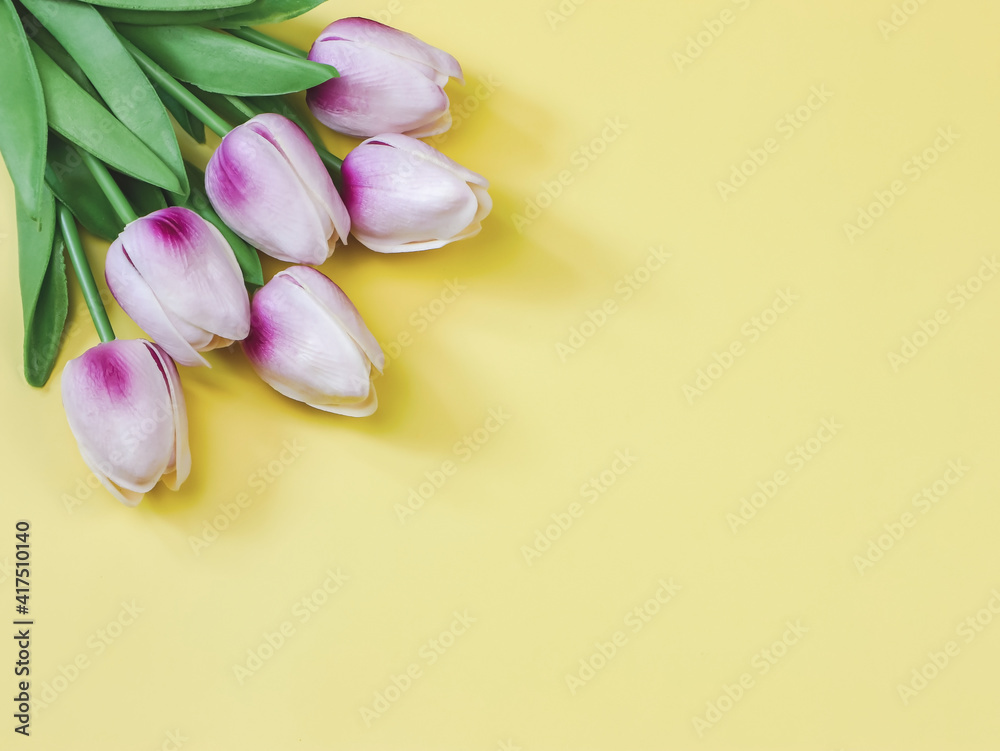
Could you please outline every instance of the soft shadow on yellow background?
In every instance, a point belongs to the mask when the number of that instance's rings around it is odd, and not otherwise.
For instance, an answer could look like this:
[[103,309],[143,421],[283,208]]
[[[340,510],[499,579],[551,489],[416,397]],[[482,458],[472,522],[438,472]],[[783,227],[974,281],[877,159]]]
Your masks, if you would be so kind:
[[[78,294],[57,375],[43,391],[23,383],[11,184],[0,184],[0,237],[8,251],[0,335],[4,498],[0,542],[4,603],[13,601],[14,521],[32,521],[34,749],[191,749],[996,749],[1000,622],[998,410],[1000,295],[997,169],[1000,165],[1000,8],[973,0],[823,3],[741,0],[688,3],[514,2],[490,4],[392,1],[329,4],[269,31],[306,48],[326,23],[352,13],[385,20],[451,52],[464,64],[466,85],[450,84],[456,127],[434,145],[491,179],[495,208],[480,237],[428,253],[383,257],[352,243],[322,267],[352,298],[388,354],[376,416],[359,420],[318,413],[283,398],[255,378],[238,350],[211,354],[212,371],[183,369],[195,469],[180,493],[157,490],[132,510],[91,487],[59,404],[59,369],[97,341]],[[120,337],[140,334],[116,308],[111,315]],[[90,238],[87,251],[100,270],[106,246]],[[330,135],[327,142],[341,155],[355,142]]]

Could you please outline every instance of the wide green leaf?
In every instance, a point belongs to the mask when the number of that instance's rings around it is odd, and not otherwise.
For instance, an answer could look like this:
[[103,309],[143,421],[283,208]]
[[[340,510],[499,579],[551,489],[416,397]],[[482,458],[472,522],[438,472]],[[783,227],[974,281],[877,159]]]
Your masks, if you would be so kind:
[[147,146],[113,115],[90,96],[77,84],[39,47],[32,42],[30,45],[42,84],[49,125],[56,132],[118,170],[168,190],[178,192],[182,190],[182,184],[169,168]]
[[230,12],[220,19],[220,23],[214,24],[219,28],[234,28],[240,26],[254,26],[264,24],[277,23],[300,15],[322,4],[325,0],[257,0],[244,8],[232,9],[237,12]]
[[195,26],[160,26],[153,28],[121,24],[117,30],[175,78],[195,85],[207,91],[240,96],[281,94],[300,91],[320,84],[337,75],[333,67],[272,51],[230,35]]
[[46,134],[46,114],[42,88],[20,19],[11,0],[0,0],[0,39],[5,40],[0,55],[0,150],[13,184],[26,212],[36,217],[42,208],[43,179],[45,164]]
[[65,72],[89,94],[99,102],[104,103],[99,94],[78,64],[50,32],[33,20],[36,25],[32,34],[32,40],[38,44]]
[[258,287],[263,286],[263,273],[259,256],[256,250],[237,235],[225,224],[215,211],[210,202],[204,186],[204,172],[186,162],[191,190],[187,199],[181,200],[176,196],[170,196],[171,201],[176,205],[185,207],[194,211],[217,227],[232,247],[246,284]]
[[50,132],[46,173],[46,181],[58,200],[66,206],[83,227],[93,234],[109,242],[114,240],[123,229],[124,225],[77,151],[55,134]]
[[203,145],[206,141],[205,126],[199,119],[191,114],[179,101],[154,82],[153,86],[161,100],[179,126],[197,142]]
[[143,142],[177,177],[183,193],[187,191],[187,179],[178,143],[165,108],[148,80],[109,24],[90,4],[60,0],[21,0],[24,4],[57,40],[87,76],[113,114]]
[[59,354],[68,313],[68,288],[66,267],[64,257],[65,244],[63,238],[57,234],[35,307],[31,330],[25,341],[25,376],[31,386],[44,386],[51,374]]
[[223,9],[249,5],[252,0],[90,0],[93,4],[105,7],[121,9],[160,11],[196,11],[206,9]]
[[202,11],[186,11],[124,10],[110,9],[105,12],[111,21],[140,25],[179,25],[194,24],[210,26],[218,28],[232,28],[274,23],[298,16],[322,4],[323,0],[256,0],[244,6]]
[[21,292],[24,330],[24,371],[28,384],[40,388],[47,382],[57,358],[68,309],[67,285],[61,238],[57,238],[55,231],[55,203],[52,193],[43,186],[37,215],[33,215],[18,197],[16,201],[19,257],[19,279]]

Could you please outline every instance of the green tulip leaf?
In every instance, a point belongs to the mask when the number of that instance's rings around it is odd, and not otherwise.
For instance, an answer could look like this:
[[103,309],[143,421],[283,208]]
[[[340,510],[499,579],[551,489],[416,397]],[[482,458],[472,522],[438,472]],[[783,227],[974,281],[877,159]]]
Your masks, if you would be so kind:
[[109,8],[143,11],[192,11],[226,9],[251,5],[251,0],[91,0],[92,4]]
[[119,171],[171,191],[182,191],[182,184],[165,163],[121,122],[89,95],[37,45],[29,42],[42,85],[49,126],[65,138],[81,147]]
[[97,101],[104,104],[103,100],[79,65],[51,33],[38,24],[32,34],[32,40],[38,44],[75,82]]
[[332,67],[270,50],[227,34],[196,26],[168,26],[146,27],[121,24],[118,28],[119,32],[175,78],[211,92],[241,96],[281,94],[300,91],[320,84],[338,75]]
[[0,0],[0,39],[5,40],[0,58],[0,150],[15,190],[29,216],[37,216],[41,210],[44,181],[46,138],[46,113],[43,92],[36,66],[17,12],[11,0]]
[[51,191],[42,187],[37,217],[32,215],[20,199],[16,200],[19,258],[19,272],[24,328],[24,370],[26,379],[31,386],[42,387],[47,382],[57,359],[68,310],[68,293],[62,241],[55,233],[55,202]]
[[180,127],[192,137],[197,143],[205,144],[206,140],[205,126],[200,120],[189,112],[179,101],[158,85],[154,83],[154,88],[163,103]]
[[64,257],[65,244],[62,236],[56,236],[55,241],[36,304],[30,332],[26,335],[25,374],[30,385],[39,387],[45,385],[51,375],[60,350],[68,312],[68,288],[66,267]]
[[255,0],[247,5],[237,7],[200,11],[190,11],[122,10],[110,9],[106,11],[107,17],[114,22],[133,24],[146,26],[157,25],[177,25],[196,24],[219,28],[233,28],[279,22],[298,16],[322,4],[323,0]]
[[256,0],[244,8],[234,9],[234,13],[228,13],[221,19],[221,23],[215,24],[218,28],[235,28],[241,26],[254,26],[258,25],[276,23],[296,17],[322,4],[325,0]]
[[123,229],[124,225],[77,151],[54,133],[49,132],[48,161],[45,174],[47,183],[58,200],[66,206],[83,227],[93,234],[109,242],[113,241]]
[[242,272],[246,284],[257,287],[263,286],[263,273],[259,256],[256,250],[242,239],[226,225],[215,211],[211,204],[204,186],[204,173],[193,165],[186,163],[191,191],[186,199],[181,200],[176,196],[170,196],[173,205],[185,207],[194,211],[218,228],[232,248]]
[[172,171],[179,181],[182,192],[187,190],[187,179],[178,143],[166,110],[149,81],[106,20],[89,4],[76,2],[68,3],[63,0],[21,0],[24,4],[56,39],[86,75],[113,114]]

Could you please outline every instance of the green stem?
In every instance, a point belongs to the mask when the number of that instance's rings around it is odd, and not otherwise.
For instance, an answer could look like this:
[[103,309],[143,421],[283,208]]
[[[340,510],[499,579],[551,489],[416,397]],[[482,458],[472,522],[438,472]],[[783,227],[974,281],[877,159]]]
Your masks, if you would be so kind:
[[95,327],[102,342],[114,341],[116,337],[105,309],[77,230],[74,217],[67,207],[60,203],[58,207],[58,219],[61,232],[68,251],[69,258],[78,280],[86,303]]
[[335,180],[339,179],[341,175],[341,171],[343,160],[334,155],[321,145],[316,144],[317,152],[324,163],[331,172]]
[[225,100],[248,120],[253,118],[258,113],[239,97],[231,95],[224,95]]
[[231,130],[230,125],[221,118],[172,76],[164,70],[124,37],[119,37],[144,72],[186,108],[190,112],[218,135],[222,137]]
[[281,53],[302,58],[307,58],[308,53],[296,47],[281,41],[248,27],[242,27],[228,30],[232,35],[270,50]]
[[79,154],[106,196],[117,214],[125,225],[139,218],[129,203],[121,189],[114,180],[104,163],[85,150],[79,149]]

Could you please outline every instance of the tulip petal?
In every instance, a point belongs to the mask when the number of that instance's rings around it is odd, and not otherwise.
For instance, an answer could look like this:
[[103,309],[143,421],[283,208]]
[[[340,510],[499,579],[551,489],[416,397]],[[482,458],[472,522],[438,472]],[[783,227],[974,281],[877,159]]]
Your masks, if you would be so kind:
[[363,138],[375,134],[389,132],[434,131],[425,133],[430,136],[448,129],[434,130],[429,126],[444,124],[444,113],[449,113],[449,100],[437,81],[437,74],[433,69],[408,63],[402,64],[397,56],[377,48],[342,40],[332,40],[321,44],[317,43],[310,54],[313,60],[331,65],[338,69],[340,76],[310,89],[307,94],[307,102],[318,119],[329,127],[342,133]]
[[475,184],[470,186],[479,203],[479,207],[472,223],[481,223],[492,210],[493,202],[491,197],[485,187]]
[[310,294],[326,313],[335,318],[344,329],[358,345],[379,373],[384,370],[384,355],[377,341],[368,328],[357,309],[348,297],[339,286],[319,271],[306,266],[293,266],[275,275],[289,277]]
[[131,507],[137,506],[141,501],[148,490],[143,492],[139,492],[118,486],[107,477],[101,470],[99,464],[92,455],[81,446],[81,455],[84,461],[87,466],[105,489],[124,505]]
[[[120,236],[110,247],[106,258],[105,275],[108,286],[117,301],[126,312],[142,326],[144,332],[166,349],[174,359],[187,366],[211,366],[192,346],[187,337],[178,330],[177,322],[164,310],[150,286],[137,270],[124,250]],[[203,336],[205,332],[192,332],[188,326],[187,335]]]
[[361,244],[370,250],[385,254],[416,252],[441,248],[453,242],[453,238],[431,240],[427,241],[393,242],[356,234],[355,236]]
[[247,123],[258,134],[267,139],[280,151],[296,174],[309,195],[321,216],[325,215],[330,218],[335,235],[330,242],[331,246],[338,239],[345,242],[350,232],[350,217],[341,197],[336,191],[329,173],[308,137],[301,128],[289,119],[277,114],[264,113],[257,116]]
[[419,164],[422,159],[433,163],[448,170],[466,182],[488,188],[490,183],[484,176],[467,168],[451,159],[430,145],[407,135],[394,133],[385,133],[366,140],[358,148],[370,144],[380,144],[390,146],[413,157],[412,164]]
[[309,405],[317,409],[331,413],[352,417],[362,417],[369,416],[377,410],[378,402],[374,382],[371,380],[368,397],[363,402],[347,403],[322,403],[310,402]]
[[157,345],[150,343],[145,343],[158,365],[168,391],[173,413],[175,441],[173,464],[162,476],[163,483],[171,490],[177,490],[189,476],[191,467],[191,459],[185,401],[178,371],[169,356]]
[[222,218],[240,237],[274,258],[295,263],[321,264],[332,252],[328,242],[332,228],[331,218],[325,213],[319,214],[313,201],[290,164],[268,139],[251,129],[239,126],[225,136],[208,163],[206,170],[206,189],[213,206]]
[[479,207],[472,221],[468,227],[460,233],[453,237],[451,241],[456,241],[468,238],[479,234],[482,228],[482,220],[489,214],[492,209],[492,199],[486,190],[480,186],[476,185],[469,185],[477,199]]
[[181,207],[172,207],[156,211],[126,226],[120,239],[126,256],[175,321],[179,319],[201,333],[197,341],[188,338],[195,349],[205,350],[215,336],[232,340],[243,339],[249,331],[249,299],[238,263],[232,250],[218,229],[191,210]]
[[415,252],[440,248],[451,243],[478,235],[482,228],[482,219],[489,214],[492,207],[492,200],[486,191],[478,186],[470,186],[473,192],[479,199],[479,207],[471,223],[463,230],[450,238],[425,241],[421,242],[415,241],[400,243],[387,242],[371,236],[362,237],[355,235],[363,245],[374,251],[384,253]]
[[454,78],[464,83],[461,66],[454,57],[410,34],[368,19],[353,17],[338,20],[326,27],[317,39],[314,48],[329,40],[342,39],[364,44],[389,52],[401,58],[426,65],[441,73]]
[[[85,461],[99,478],[104,478],[120,490],[114,495],[126,503],[137,503],[143,493],[148,492],[169,468],[175,453],[175,409],[170,393],[164,384],[160,366],[143,340],[115,340],[95,347],[65,365],[62,381],[62,395],[68,421]],[[139,494],[138,499],[125,491]]]
[[426,124],[414,129],[405,131],[404,134],[413,138],[424,138],[434,136],[448,131],[451,127],[453,120],[450,108],[444,111],[438,118]]

